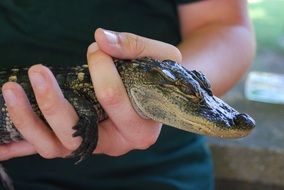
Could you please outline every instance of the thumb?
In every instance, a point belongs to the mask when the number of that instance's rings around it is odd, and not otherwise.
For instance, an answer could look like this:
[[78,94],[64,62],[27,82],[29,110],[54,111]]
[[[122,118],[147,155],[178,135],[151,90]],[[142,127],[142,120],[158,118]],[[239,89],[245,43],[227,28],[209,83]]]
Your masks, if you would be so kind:
[[99,28],[95,32],[95,39],[99,48],[100,49],[109,55],[116,58],[123,59],[133,59],[142,57],[146,57],[146,56],[161,60],[170,59],[179,62],[181,62],[182,57],[180,52],[175,46],[159,41],[143,37],[130,33],[121,32],[116,32]]

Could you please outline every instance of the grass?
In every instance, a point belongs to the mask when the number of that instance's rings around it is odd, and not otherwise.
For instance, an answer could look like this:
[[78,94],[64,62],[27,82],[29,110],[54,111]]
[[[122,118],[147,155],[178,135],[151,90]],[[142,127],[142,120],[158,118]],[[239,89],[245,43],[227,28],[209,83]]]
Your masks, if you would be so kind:
[[251,0],[249,4],[249,9],[250,15],[252,19],[256,34],[256,37],[258,45],[258,53],[262,53],[264,51],[268,50],[283,54],[284,54],[284,0],[255,0],[253,1]]

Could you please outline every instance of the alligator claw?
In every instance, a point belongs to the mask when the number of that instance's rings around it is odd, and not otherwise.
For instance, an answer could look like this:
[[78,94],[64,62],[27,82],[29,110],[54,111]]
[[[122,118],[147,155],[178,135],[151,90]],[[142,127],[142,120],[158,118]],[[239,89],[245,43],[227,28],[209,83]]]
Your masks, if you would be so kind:
[[78,136],[82,137],[82,141],[79,147],[71,153],[71,155],[67,156],[73,158],[73,157],[77,157],[81,158],[76,162],[76,164],[87,158],[88,156],[92,154],[97,145],[98,137],[98,125],[95,125],[96,122],[92,121],[94,119],[90,119],[90,117],[85,116],[81,116],[77,124],[72,128],[75,130],[77,130],[73,133],[73,137],[78,137]]

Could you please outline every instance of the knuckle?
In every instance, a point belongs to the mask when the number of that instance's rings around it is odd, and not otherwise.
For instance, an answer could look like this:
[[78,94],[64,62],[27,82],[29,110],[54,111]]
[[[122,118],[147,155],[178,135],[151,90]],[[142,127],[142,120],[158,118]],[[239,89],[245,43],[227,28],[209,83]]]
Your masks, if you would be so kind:
[[38,152],[40,156],[41,156],[46,159],[52,159],[58,157],[59,157],[59,155],[57,151],[51,150],[42,150]]
[[153,145],[156,141],[158,139],[151,137],[149,138],[139,138],[135,143],[135,148],[138,149],[143,150],[147,149]]
[[[10,118],[12,123],[13,123],[16,128],[19,129],[24,128],[22,127],[26,126],[26,123],[22,121],[22,119],[14,115],[15,116],[13,116]],[[12,124],[9,122],[8,120],[9,124]]]
[[44,114],[48,114],[48,115],[52,114],[58,105],[51,101],[46,102],[42,103],[39,105],[39,106],[41,110]]
[[46,159],[52,159],[62,157],[60,158],[65,157],[70,154],[70,151],[61,146],[58,146],[58,144],[52,144],[47,148],[45,149],[41,147],[42,148],[38,148],[38,151],[37,151],[39,155]]
[[114,106],[120,103],[122,99],[122,93],[120,88],[118,87],[112,87],[108,88],[96,93],[96,95],[100,103],[105,106]]
[[[44,115],[50,115],[54,113],[55,113],[58,108],[60,104],[61,103],[55,100],[51,101],[50,100],[46,101],[45,100],[41,102],[38,102],[40,110],[41,110]],[[66,99],[63,100],[66,101]]]
[[110,146],[101,147],[97,147],[97,149],[95,149],[99,152],[97,153],[101,153],[105,154],[109,156],[116,157],[121,156],[125,154],[134,149],[133,144],[132,142],[126,139],[122,136],[119,136],[122,138],[115,144],[109,144]]
[[150,125],[149,128],[152,130],[148,130],[142,134],[138,135],[138,136],[135,140],[134,145],[135,143],[135,148],[138,149],[144,150],[149,148],[150,147],[154,144],[155,144],[159,136],[161,127],[161,124],[157,123],[157,124],[155,123],[154,125]]
[[131,150],[128,150],[124,149],[126,150],[121,150],[108,152],[104,153],[110,156],[115,157],[121,156],[129,152]]
[[71,151],[73,151],[77,149],[80,145],[77,140],[76,142],[73,138],[71,141],[64,143],[63,141],[63,146],[67,149]]
[[105,153],[108,155],[114,157],[118,157],[126,153],[116,152],[112,152],[110,153]]
[[[24,116],[22,113],[17,113],[17,110],[9,110],[14,113],[10,114],[7,115],[7,119],[5,119],[6,121],[6,125],[12,125],[12,124],[19,130],[24,130],[31,124],[36,123],[36,121],[34,117],[29,115],[31,114],[30,113],[26,113]],[[31,113],[32,115],[32,110]],[[10,113],[9,111],[8,113]]]
[[[95,60],[99,60],[100,58],[105,56],[105,54],[101,51],[97,50],[99,51],[96,51],[88,50],[87,57],[89,62],[92,61],[90,62],[94,61],[95,63]],[[89,49],[94,48],[90,46],[93,46],[91,45],[90,45]]]
[[123,47],[124,47],[125,51],[128,51],[132,58],[133,57],[140,57],[144,52],[146,48],[146,43],[144,42],[144,38],[134,34],[128,33],[124,33],[125,37],[125,43]]

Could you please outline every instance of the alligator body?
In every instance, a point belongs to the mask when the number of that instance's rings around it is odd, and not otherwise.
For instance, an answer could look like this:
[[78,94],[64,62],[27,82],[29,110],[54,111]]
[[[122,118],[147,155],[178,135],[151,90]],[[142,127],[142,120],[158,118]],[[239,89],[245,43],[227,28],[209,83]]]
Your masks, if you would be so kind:
[[[187,131],[200,134],[213,136],[234,138],[241,137],[248,135],[255,126],[255,122],[249,115],[240,113],[218,98],[213,95],[208,81],[202,73],[195,71],[189,71],[174,61],[169,60],[159,61],[148,57],[134,60],[115,60],[116,67],[123,81],[132,105],[140,116],[158,121],[165,124]],[[73,136],[81,136],[83,140],[81,146],[73,152],[72,156],[78,156],[82,159],[91,154],[96,147],[98,130],[98,123],[108,117],[97,100],[93,89],[87,65],[80,66],[67,68],[51,68],[62,90],[65,97],[74,107],[79,117],[77,125],[73,127],[74,131]],[[44,118],[37,105],[27,74],[27,69],[14,69],[0,70],[0,83],[2,84],[8,81],[14,81],[19,83],[25,90],[35,112],[44,120]],[[23,138],[14,126],[10,119],[1,92],[0,97],[0,105],[1,109],[0,120],[0,144],[3,144],[21,140]]]
[[[159,61],[148,57],[134,60],[115,60],[116,67],[122,79],[132,105],[141,117],[152,119],[171,126],[194,133],[213,136],[231,138],[236,138],[245,136],[249,134],[255,126],[255,122],[249,115],[240,113],[218,98],[213,95],[208,81],[202,73],[195,71],[189,71],[177,63],[171,60]],[[74,107],[79,117],[78,123],[73,127],[74,131],[73,136],[82,136],[82,142],[78,149],[73,152],[71,156],[78,156],[81,160],[92,153],[96,147],[98,138],[98,123],[108,117],[97,100],[90,77],[87,65],[80,66],[65,68],[51,68],[62,90],[65,97]],[[18,83],[23,87],[34,110],[43,121],[45,120],[36,102],[28,77],[27,68],[15,68],[13,69],[1,69],[0,74],[0,83],[1,87],[6,81],[13,81]],[[0,144],[6,144],[12,142],[19,141],[23,139],[22,135],[17,131],[10,118],[2,94],[0,90],[0,105],[1,109],[0,118]],[[14,190],[11,180],[0,163],[0,178],[5,189]]]

